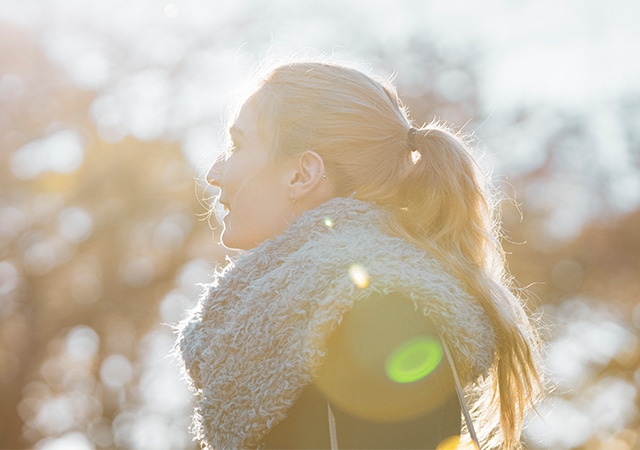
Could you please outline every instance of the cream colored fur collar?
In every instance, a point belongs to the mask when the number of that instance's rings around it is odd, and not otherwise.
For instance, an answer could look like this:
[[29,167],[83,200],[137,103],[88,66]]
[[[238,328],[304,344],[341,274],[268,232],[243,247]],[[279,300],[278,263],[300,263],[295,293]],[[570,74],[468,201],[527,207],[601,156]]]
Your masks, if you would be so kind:
[[[196,309],[179,330],[178,346],[197,402],[193,430],[207,449],[235,449],[256,447],[269,430],[284,418],[304,387],[312,382],[323,359],[328,338],[339,325],[343,316],[356,302],[365,300],[373,292],[386,293],[397,292],[413,300],[418,312],[431,318],[448,342],[461,375],[467,381],[486,373],[494,358],[494,334],[483,310],[440,265],[421,250],[401,239],[387,235],[381,229],[384,212],[369,203],[349,198],[336,198],[304,214],[281,235],[241,254],[218,274],[208,287]],[[356,286],[350,276],[350,269],[355,263],[366,270],[370,284],[365,288]]]

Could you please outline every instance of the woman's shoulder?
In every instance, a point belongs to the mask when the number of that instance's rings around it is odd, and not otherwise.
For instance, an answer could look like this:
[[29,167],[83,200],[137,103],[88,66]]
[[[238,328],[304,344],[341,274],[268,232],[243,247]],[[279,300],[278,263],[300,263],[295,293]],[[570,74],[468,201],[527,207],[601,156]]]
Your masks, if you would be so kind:
[[441,350],[437,329],[430,319],[417,310],[409,298],[398,293],[382,294],[375,293],[356,303],[353,308],[344,315],[342,323],[330,339],[323,365],[313,384],[306,387],[286,418],[265,439],[266,448],[327,448],[329,444],[327,401],[331,404],[335,418],[339,447],[346,448],[434,448],[444,439],[460,433],[460,409],[453,385],[452,376]]
[[346,313],[340,326],[329,341],[326,357],[315,383],[327,398],[344,411],[367,420],[386,421],[408,420],[425,414],[443,405],[454,392],[451,372],[444,354],[438,331],[429,318],[423,315],[409,298],[397,293],[382,294],[374,293],[364,301],[356,302],[352,310]]

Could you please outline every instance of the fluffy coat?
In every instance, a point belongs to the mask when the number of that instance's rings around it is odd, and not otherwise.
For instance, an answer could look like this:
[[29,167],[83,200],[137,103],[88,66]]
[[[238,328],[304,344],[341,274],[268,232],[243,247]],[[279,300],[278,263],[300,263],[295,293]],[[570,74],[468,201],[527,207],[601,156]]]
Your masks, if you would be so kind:
[[[383,231],[384,215],[388,213],[370,203],[348,198],[336,198],[304,214],[282,234],[240,255],[215,276],[214,281],[208,286],[197,307],[179,329],[178,346],[191,387],[197,398],[193,430],[206,449],[235,449],[256,447],[269,430],[284,418],[304,387],[313,381],[325,355],[328,339],[355,302],[365,301],[372,292],[401,294],[413,300],[417,313],[430,317],[450,346],[460,375],[467,382],[485,374],[494,361],[495,337],[487,317],[482,308],[440,264],[420,249]],[[354,282],[354,269],[360,278]]]

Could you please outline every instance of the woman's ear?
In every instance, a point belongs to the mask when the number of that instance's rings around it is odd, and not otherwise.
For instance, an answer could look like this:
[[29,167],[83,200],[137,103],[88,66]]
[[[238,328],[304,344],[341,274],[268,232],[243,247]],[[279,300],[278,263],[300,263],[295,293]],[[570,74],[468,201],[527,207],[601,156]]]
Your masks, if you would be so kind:
[[305,197],[326,197],[332,190],[325,171],[324,161],[319,154],[311,150],[307,150],[299,155],[296,159],[289,185],[296,199],[302,199]]

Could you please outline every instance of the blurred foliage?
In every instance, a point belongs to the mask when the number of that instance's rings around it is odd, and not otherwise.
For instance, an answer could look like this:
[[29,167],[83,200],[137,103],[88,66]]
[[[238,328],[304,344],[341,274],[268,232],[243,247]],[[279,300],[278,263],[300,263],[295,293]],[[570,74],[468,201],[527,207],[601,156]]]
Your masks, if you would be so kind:
[[[137,123],[138,132],[109,131],[109,115],[95,112],[104,106],[104,92],[81,87],[44,56],[41,43],[23,30],[0,24],[0,250],[0,448],[73,448],[193,448],[188,432],[190,399],[169,356],[173,337],[170,329],[198,299],[199,286],[225,255],[203,215],[202,197],[209,195],[196,178],[197,173],[187,158],[174,123],[165,134]],[[615,185],[640,171],[640,100],[626,99],[610,106],[621,120],[614,122],[618,144],[624,147],[623,169],[606,170],[607,153],[597,152],[610,135],[593,140],[593,119],[582,114],[529,108],[482,126],[474,52],[454,55],[438,50],[419,32],[397,45],[381,46],[379,41],[362,40],[358,50],[384,73],[400,68],[396,83],[415,119],[429,121],[433,115],[476,132],[500,161],[513,161],[518,152],[536,161],[523,166],[504,164],[508,177],[497,180],[515,202],[503,202],[509,267],[517,280],[531,292],[530,308],[543,317],[542,335],[549,344],[546,361],[556,389],[531,422],[528,443],[529,448],[624,449],[640,446],[637,390],[640,379],[639,359],[640,211],[633,202],[617,207],[612,192],[637,196],[632,182]],[[109,97],[115,111],[135,91],[126,90],[122,97]],[[214,113],[197,109],[192,121],[198,125]],[[175,68],[195,64],[186,57],[175,57]],[[202,53],[198,43],[189,55]],[[215,151],[215,139],[204,146]]]
[[[114,143],[105,143],[97,135],[86,114],[93,95],[77,88],[45,60],[30,40],[19,31],[3,27],[0,52],[13,58],[1,60],[2,84],[14,83],[2,93],[2,195],[0,199],[0,300],[0,376],[1,384],[0,432],[2,448],[30,447],[43,438],[79,430],[100,447],[129,446],[132,438],[112,434],[112,424],[141,400],[135,388],[143,379],[143,338],[162,321],[160,306],[162,298],[176,288],[176,278],[188,262],[203,257],[211,265],[224,255],[213,246],[211,229],[197,219],[204,212],[194,189],[194,169],[184,160],[176,142],[141,142],[129,137]],[[42,154],[33,154],[33,160],[17,161],[15,155],[25,144],[63,130],[72,130],[81,137],[84,156],[82,166],[68,174],[48,169],[32,179],[18,179],[10,169],[23,173],[15,164],[38,164]],[[28,51],[17,53],[5,48],[8,42]],[[194,298],[181,303],[183,309],[193,304]],[[187,421],[183,421],[182,435],[186,435]]]

